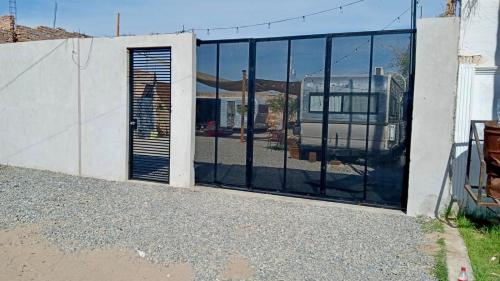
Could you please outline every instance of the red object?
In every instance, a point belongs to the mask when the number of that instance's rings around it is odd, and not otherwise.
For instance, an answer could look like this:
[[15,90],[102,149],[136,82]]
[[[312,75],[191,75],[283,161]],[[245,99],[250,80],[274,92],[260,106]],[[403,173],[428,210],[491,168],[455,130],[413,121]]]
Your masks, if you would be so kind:
[[217,135],[216,128],[216,122],[214,121],[209,121],[207,125],[206,131],[207,135],[207,136],[211,137],[215,137]]
[[487,195],[493,198],[500,198],[500,127],[496,121],[490,121],[485,123],[484,136],[484,159],[486,163],[487,180],[487,184],[486,191]]
[[209,121],[207,124],[206,131],[206,135],[210,137],[217,137],[215,136],[221,137],[225,137],[229,136],[233,134],[233,130],[231,129],[229,129],[219,128],[217,131],[216,126],[216,121]]
[[460,274],[458,280],[459,281],[468,281],[468,277],[467,275],[466,268],[463,266],[462,265]]

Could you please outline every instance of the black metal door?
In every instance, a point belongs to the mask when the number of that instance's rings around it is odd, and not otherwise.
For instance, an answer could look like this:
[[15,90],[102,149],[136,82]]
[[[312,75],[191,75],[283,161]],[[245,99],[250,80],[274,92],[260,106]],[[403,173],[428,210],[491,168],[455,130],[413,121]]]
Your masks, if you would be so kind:
[[130,146],[129,157],[129,178],[169,183],[170,153],[170,134],[171,98],[171,50],[168,46],[161,48],[130,49],[130,71],[129,75],[130,87],[130,121],[129,142]]

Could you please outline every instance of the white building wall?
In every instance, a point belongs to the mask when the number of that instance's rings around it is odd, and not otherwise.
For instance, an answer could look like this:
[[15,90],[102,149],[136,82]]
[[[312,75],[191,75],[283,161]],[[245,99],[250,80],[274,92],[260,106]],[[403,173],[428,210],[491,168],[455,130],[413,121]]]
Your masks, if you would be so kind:
[[[5,124],[0,134],[0,163],[48,170],[112,180],[126,180],[128,176],[128,96],[128,48],[168,46],[172,47],[172,87],[170,184],[176,186],[191,186],[194,181],[193,161],[194,157],[195,57],[196,45],[194,34],[187,33],[175,35],[141,36],[109,38],[53,40],[0,45],[0,65],[10,71],[0,71],[0,123]],[[76,65],[80,53],[80,66]]]
[[[500,35],[499,25],[500,9],[500,0],[463,0],[462,4],[459,48],[460,64],[458,78],[456,118],[454,143],[455,147],[453,166],[453,196],[463,207],[476,208],[464,190],[467,156],[467,151],[469,136],[470,120],[487,120],[496,119],[496,101],[500,96],[500,74],[498,66],[500,61],[500,51],[499,47]],[[471,179],[474,180],[478,173],[477,160],[474,153],[471,171]]]
[[497,66],[500,59],[500,54],[496,48],[500,39],[498,36],[498,27],[500,11],[499,12],[500,1],[496,0],[462,0],[461,22],[460,33],[460,47],[459,51],[461,56],[480,55],[481,57],[479,64],[483,66]]

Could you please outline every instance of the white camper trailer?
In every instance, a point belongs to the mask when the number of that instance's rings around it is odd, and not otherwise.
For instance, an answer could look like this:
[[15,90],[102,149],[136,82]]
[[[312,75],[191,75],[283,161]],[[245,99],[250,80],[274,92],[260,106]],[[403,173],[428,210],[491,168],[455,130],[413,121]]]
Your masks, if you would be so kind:
[[[377,68],[376,74],[372,76],[372,85],[370,94],[368,89],[369,77],[365,75],[339,76],[331,76],[330,87],[328,122],[328,158],[332,159],[339,157],[364,155],[367,148],[369,154],[389,154],[394,153],[404,146],[406,125],[404,115],[406,86],[403,78],[398,75],[397,81],[392,74],[384,75],[382,68]],[[305,158],[309,152],[321,153],[321,144],[323,120],[323,93],[324,77],[305,77],[302,82],[299,112],[298,113],[299,119],[295,128],[294,133],[299,136],[299,144],[301,156]]]

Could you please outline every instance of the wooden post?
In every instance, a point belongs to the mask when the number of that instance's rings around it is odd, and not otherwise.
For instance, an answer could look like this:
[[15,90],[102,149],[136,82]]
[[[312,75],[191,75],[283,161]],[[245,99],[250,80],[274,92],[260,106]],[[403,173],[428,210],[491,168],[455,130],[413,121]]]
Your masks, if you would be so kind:
[[116,37],[119,37],[120,35],[120,13],[117,13],[116,24]]
[[456,11],[456,7],[457,1],[455,0],[448,0],[447,3],[447,7],[445,12],[445,16],[454,16]]
[[241,120],[240,127],[240,141],[242,144],[245,140],[244,139],[244,128],[245,116],[244,118],[246,102],[245,101],[246,92],[247,76],[246,70],[242,70],[242,97],[240,111]]

